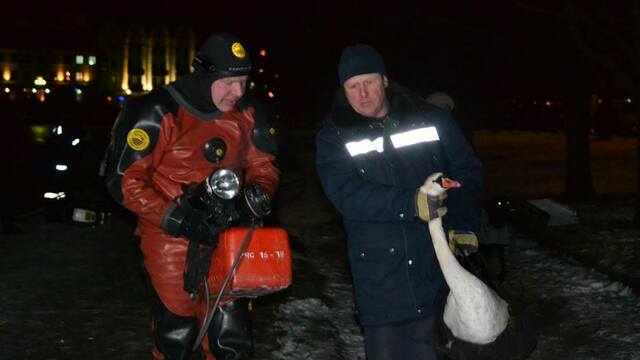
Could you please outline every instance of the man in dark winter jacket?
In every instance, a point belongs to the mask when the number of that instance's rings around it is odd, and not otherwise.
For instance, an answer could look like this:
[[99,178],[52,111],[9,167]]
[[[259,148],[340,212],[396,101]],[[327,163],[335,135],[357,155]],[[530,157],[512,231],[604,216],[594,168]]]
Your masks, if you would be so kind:
[[[478,244],[475,236],[479,222],[479,199],[482,186],[482,167],[460,130],[446,113],[388,79],[384,63],[379,53],[370,46],[360,44],[344,48],[338,66],[338,73],[341,86],[336,95],[333,106],[317,138],[317,170],[326,195],[342,215],[348,238],[348,253],[354,284],[359,322],[364,330],[367,359],[437,359],[441,356],[435,347],[439,340],[437,325],[447,291],[446,284],[436,258],[426,222],[430,219],[447,213],[444,222],[450,243]],[[430,174],[440,172],[462,184],[461,188],[449,191],[447,204],[428,202],[418,190]]]
[[[140,236],[145,268],[152,288],[153,345],[153,359],[189,359],[206,311],[199,280],[190,288],[191,271],[199,265],[189,262],[192,252],[210,254],[216,246],[218,234],[231,224],[227,220],[238,214],[259,217],[264,214],[247,204],[250,194],[266,194],[271,197],[278,186],[279,172],[275,165],[273,131],[263,123],[252,105],[244,102],[245,87],[251,67],[250,59],[241,42],[232,34],[220,33],[209,37],[200,48],[193,62],[195,72],[148,94],[128,100],[114,124],[107,164],[106,177],[108,189],[115,199],[138,216],[136,235]],[[251,344],[247,301],[227,299],[216,311],[207,334],[207,340],[197,345],[201,357],[223,359],[246,359],[249,355]],[[197,189],[202,189],[205,180],[214,170],[231,169],[239,176],[243,189],[241,195],[225,203],[223,213],[212,212],[211,207],[193,206],[201,202]]]

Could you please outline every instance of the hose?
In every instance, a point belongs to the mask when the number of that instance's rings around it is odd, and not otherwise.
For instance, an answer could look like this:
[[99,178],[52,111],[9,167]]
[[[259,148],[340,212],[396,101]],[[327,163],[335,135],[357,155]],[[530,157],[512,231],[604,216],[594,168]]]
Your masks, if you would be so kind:
[[196,351],[202,340],[203,339],[219,305],[223,294],[231,277],[240,261],[242,255],[246,249],[255,227],[251,225],[248,229],[247,233],[243,239],[241,246],[237,254],[231,267],[227,273],[217,296],[213,307],[213,311],[209,315],[210,307],[210,298],[208,284],[206,278],[204,284],[205,290],[206,308],[205,315],[203,324],[196,339],[192,348],[192,351]]

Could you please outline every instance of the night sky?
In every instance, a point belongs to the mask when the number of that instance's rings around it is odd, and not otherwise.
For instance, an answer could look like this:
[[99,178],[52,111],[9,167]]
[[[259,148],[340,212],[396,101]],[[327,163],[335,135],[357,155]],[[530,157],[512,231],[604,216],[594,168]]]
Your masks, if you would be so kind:
[[566,25],[554,12],[555,2],[534,2],[548,12],[538,12],[509,1],[495,1],[490,4],[471,1],[449,1],[429,2],[328,0],[320,2],[237,1],[226,5],[211,1],[160,1],[150,2],[118,0],[91,4],[100,8],[87,10],[88,3],[64,1],[53,2],[34,0],[23,6],[10,4],[0,17],[13,30],[2,34],[0,47],[33,47],[48,36],[65,35],[64,46],[72,47],[79,43],[90,47],[94,44],[91,30],[108,19],[124,24],[130,23],[179,25],[184,23],[193,27],[199,40],[216,31],[226,31],[234,33],[243,39],[250,49],[266,48],[276,69],[280,70],[284,91],[280,99],[295,117],[308,117],[313,123],[324,114],[337,85],[336,67],[340,52],[345,45],[361,42],[368,43],[379,49],[385,59],[390,77],[425,95],[436,90],[448,91],[471,109],[484,103],[509,98],[562,98],[568,90],[572,65],[581,58],[571,41]]

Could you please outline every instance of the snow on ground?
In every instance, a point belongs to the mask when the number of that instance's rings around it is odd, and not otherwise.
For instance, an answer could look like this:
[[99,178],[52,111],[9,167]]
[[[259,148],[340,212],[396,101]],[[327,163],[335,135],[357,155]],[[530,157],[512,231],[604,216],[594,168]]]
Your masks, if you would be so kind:
[[[507,252],[507,277],[504,285],[507,291],[524,300],[539,322],[539,343],[529,359],[640,359],[640,301],[628,286],[561,253],[539,245],[532,235],[517,231]],[[300,239],[313,255],[303,255],[310,265],[326,275],[331,280],[318,287],[322,295],[335,301],[320,300],[318,296],[305,299],[289,298],[276,311],[277,326],[284,329],[281,348],[272,352],[273,359],[362,359],[362,338],[351,314],[353,304],[348,281],[340,271],[348,271],[346,265],[335,269],[334,255],[345,256],[334,250],[327,252],[326,244],[337,244],[344,240],[340,230],[314,227],[314,223],[340,223],[322,196],[317,184],[308,187],[301,203],[289,205],[290,211],[281,218],[282,223],[291,224],[290,231],[301,234]],[[503,196],[560,195],[564,187],[564,135],[560,133],[536,133],[514,132],[496,134],[482,132],[476,135],[478,152],[485,162],[490,194]],[[575,204],[590,239],[576,237],[571,243],[574,253],[588,253],[598,258],[605,269],[617,271],[637,277],[639,267],[635,255],[640,249],[640,230],[619,225],[629,223],[633,207],[628,199],[616,199],[606,202],[597,201]],[[619,138],[608,142],[599,142],[592,145],[594,184],[600,194],[615,195],[631,192],[635,172],[628,170],[633,161],[634,140]],[[331,328],[337,323],[340,330],[318,338],[314,330]],[[354,350],[338,352],[335,348],[337,343]],[[611,178],[626,179],[630,181],[610,182]],[[309,202],[315,204],[311,210],[308,206]]]
[[[150,348],[149,309],[140,272],[140,255],[130,227],[114,222],[117,226],[77,227],[66,224],[45,224],[35,217],[20,223],[26,233],[2,237],[0,249],[0,359],[38,358],[55,359],[148,359]],[[530,356],[530,360],[640,359],[640,300],[619,278],[638,279],[640,253],[640,231],[629,225],[633,208],[633,200],[615,198],[574,204],[582,221],[580,232],[565,231],[560,238],[542,241],[542,246],[529,234],[517,230],[507,252],[506,290],[524,301],[535,317],[538,327],[538,346]],[[255,360],[337,359],[364,360],[362,336],[356,322],[351,281],[345,254],[346,244],[339,217],[324,198],[311,169],[304,169],[308,185],[303,195],[280,209],[277,220],[290,234],[293,253],[294,281],[290,289],[254,300]],[[563,189],[562,134],[480,133],[477,148],[484,158],[491,191],[513,196],[517,191],[555,196]],[[595,144],[593,171],[597,190],[609,185],[604,194],[628,194],[634,181],[606,182],[607,177],[626,176],[635,156],[628,153],[632,144],[627,138]],[[313,165],[313,153],[300,153],[300,161]],[[522,179],[531,180],[526,186],[520,185]],[[563,240],[551,247],[549,241]]]
[[[538,345],[529,358],[533,360],[554,359],[640,359],[640,300],[629,287],[564,255],[542,247],[530,236],[517,231],[508,250],[507,278],[504,284],[505,289],[524,301],[539,323]],[[311,249],[307,255],[300,254],[311,267],[326,276],[325,281],[316,283],[320,296],[307,298],[287,297],[275,308],[273,327],[279,329],[277,340],[271,342],[272,348],[268,354],[257,354],[256,359],[364,359],[363,340],[353,315],[353,304],[350,281],[343,271],[349,271],[344,266],[336,268],[337,260],[329,255],[322,243],[335,244],[335,240],[343,240],[340,230],[327,234],[317,233],[330,229],[316,228],[305,233],[305,240]]]
[[[274,308],[271,326],[272,334],[277,335],[277,341],[271,338],[264,351],[259,350],[261,346],[257,344],[255,359],[316,359],[320,360],[341,359],[364,359],[364,348],[362,335],[355,319],[354,310],[353,290],[344,252],[344,236],[338,224],[308,224],[301,228],[292,228],[293,232],[299,235],[293,240],[303,242],[305,247],[296,249],[301,244],[294,244],[295,259],[294,264],[294,284],[289,296]],[[269,334],[262,334],[258,336],[269,338]]]
[[[286,344],[282,349],[274,352],[272,358],[292,358],[305,355],[301,358],[316,359],[364,359],[362,335],[354,320],[354,305],[351,282],[345,267],[336,265],[338,259],[326,260],[326,254],[317,249],[309,254],[306,258],[318,272],[325,276],[323,291],[326,300],[315,298],[294,300],[280,307],[275,315],[276,322],[273,326],[281,326],[285,331],[287,339]],[[313,324],[314,320],[321,320],[320,324]],[[319,236],[324,239],[331,238],[327,235]],[[293,324],[302,320],[297,326]],[[309,345],[305,350],[304,343]],[[317,331],[319,336],[313,336]],[[311,319],[307,323],[304,319]]]
[[529,359],[636,359],[640,358],[640,300],[627,286],[581,264],[569,257],[539,247],[532,239],[521,234],[516,234],[514,249],[510,249],[508,256],[508,265],[506,286],[513,292],[525,294],[542,319],[543,324],[538,339],[538,346]]

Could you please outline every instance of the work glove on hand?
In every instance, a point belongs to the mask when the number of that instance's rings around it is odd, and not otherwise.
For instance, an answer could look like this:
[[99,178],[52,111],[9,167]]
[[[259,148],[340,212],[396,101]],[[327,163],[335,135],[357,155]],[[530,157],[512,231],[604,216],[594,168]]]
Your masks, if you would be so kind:
[[456,256],[460,256],[465,257],[477,252],[478,246],[478,241],[477,237],[473,231],[467,231],[449,230],[448,234],[448,238],[449,246],[451,250]]
[[432,196],[427,194],[423,192],[418,189],[415,196],[416,213],[419,218],[424,221],[428,222],[438,217],[443,217],[447,212],[447,208],[444,204],[444,200],[447,198],[447,194],[448,193],[444,192],[438,196]]

